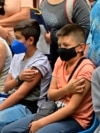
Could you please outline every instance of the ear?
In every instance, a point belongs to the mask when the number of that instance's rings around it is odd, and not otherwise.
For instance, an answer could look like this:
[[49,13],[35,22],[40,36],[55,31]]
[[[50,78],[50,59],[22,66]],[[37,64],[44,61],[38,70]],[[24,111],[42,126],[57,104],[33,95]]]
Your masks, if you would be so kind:
[[34,43],[34,37],[29,37],[28,42],[29,40],[30,45],[33,45]]
[[84,52],[86,45],[85,43],[80,43],[79,47],[78,52]]

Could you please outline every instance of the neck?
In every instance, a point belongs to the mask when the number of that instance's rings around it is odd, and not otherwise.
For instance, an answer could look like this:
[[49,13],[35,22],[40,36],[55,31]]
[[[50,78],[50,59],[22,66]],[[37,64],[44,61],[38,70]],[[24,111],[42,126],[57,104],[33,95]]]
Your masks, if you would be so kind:
[[24,60],[28,59],[33,56],[37,49],[36,47],[34,48],[32,48],[28,49],[24,57]]
[[58,4],[64,1],[65,0],[48,0],[48,3],[56,5],[54,4]]
[[82,56],[76,56],[76,57],[67,62],[66,63],[66,69],[70,71],[72,69],[76,66],[77,62],[81,59]]

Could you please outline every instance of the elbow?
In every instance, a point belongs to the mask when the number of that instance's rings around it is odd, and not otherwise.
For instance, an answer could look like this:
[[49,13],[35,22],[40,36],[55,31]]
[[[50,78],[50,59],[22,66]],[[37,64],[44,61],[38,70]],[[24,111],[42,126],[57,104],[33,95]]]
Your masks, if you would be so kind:
[[52,97],[48,92],[47,97],[48,99],[52,100]]
[[55,97],[56,96],[50,93],[47,94],[48,99],[54,101],[59,100]]
[[23,15],[21,15],[23,20],[30,18],[30,8],[28,11],[27,9],[25,10],[21,13]]

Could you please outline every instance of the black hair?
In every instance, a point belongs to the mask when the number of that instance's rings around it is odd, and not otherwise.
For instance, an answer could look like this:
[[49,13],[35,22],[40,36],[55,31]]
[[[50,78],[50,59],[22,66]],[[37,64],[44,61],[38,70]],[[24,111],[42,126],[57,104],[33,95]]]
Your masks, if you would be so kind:
[[21,34],[25,37],[26,41],[29,37],[34,37],[34,45],[36,45],[38,40],[39,40],[40,34],[40,27],[38,22],[36,21],[38,20],[32,19],[29,19],[22,21],[17,24],[14,28],[14,32],[19,31],[21,31]]
[[60,29],[57,33],[57,37],[59,38],[61,36],[68,36],[73,34],[76,39],[79,43],[85,43],[85,40],[86,36],[85,31],[80,25],[76,24],[68,24],[66,25]]
[[5,0],[0,0],[0,15],[4,15],[5,13],[4,7],[5,3]]

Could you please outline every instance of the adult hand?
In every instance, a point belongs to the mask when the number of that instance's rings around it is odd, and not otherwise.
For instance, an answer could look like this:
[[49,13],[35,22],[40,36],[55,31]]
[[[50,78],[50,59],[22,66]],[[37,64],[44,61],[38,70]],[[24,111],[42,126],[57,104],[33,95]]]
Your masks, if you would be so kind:
[[25,81],[30,81],[34,80],[35,76],[37,75],[39,71],[35,69],[32,69],[28,68],[24,70],[19,76],[20,80]]
[[6,29],[1,26],[0,27],[0,36],[5,39],[7,40],[8,36],[9,38],[9,33]]
[[83,78],[80,78],[76,79],[71,79],[68,83],[66,87],[68,90],[69,94],[78,93],[82,93],[84,91],[85,87],[85,79]]
[[30,123],[29,128],[30,128],[29,133],[36,133],[36,131],[40,129],[42,127],[40,122],[38,121],[32,121],[34,122]]
[[45,32],[44,37],[45,39],[48,44],[51,44],[51,40],[50,35],[51,37],[50,33],[51,34],[50,32],[46,33]]

